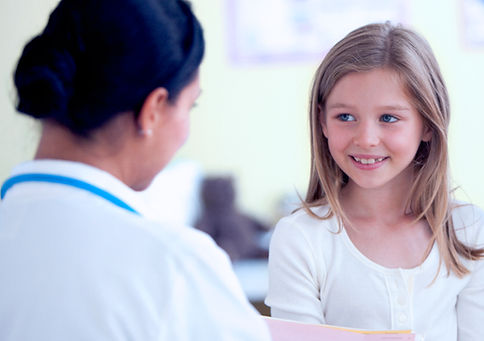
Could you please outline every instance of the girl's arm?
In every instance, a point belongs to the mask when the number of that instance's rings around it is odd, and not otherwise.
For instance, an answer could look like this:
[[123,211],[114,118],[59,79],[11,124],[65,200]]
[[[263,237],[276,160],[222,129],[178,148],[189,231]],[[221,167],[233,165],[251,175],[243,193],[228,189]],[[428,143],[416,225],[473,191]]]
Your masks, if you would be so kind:
[[295,224],[293,215],[283,219],[278,223],[272,236],[269,254],[269,286],[268,295],[265,302],[271,309],[272,317],[294,320],[311,323],[325,323],[325,320],[320,299],[320,282],[323,260],[316,257],[313,248],[304,232]]
[[458,339],[460,341],[471,341],[483,339],[484,334],[484,260],[477,261],[477,266],[472,270],[471,279],[467,286],[462,290],[457,299]]
[[[468,262],[468,267],[471,272],[469,281],[465,287],[458,296],[456,308],[457,310],[458,336],[458,341],[468,341],[481,340],[484,335],[484,259]],[[460,210],[464,212],[460,217],[462,222],[458,221],[465,228],[460,231],[464,239],[467,243],[476,247],[484,247],[484,212],[476,207],[470,205]]]

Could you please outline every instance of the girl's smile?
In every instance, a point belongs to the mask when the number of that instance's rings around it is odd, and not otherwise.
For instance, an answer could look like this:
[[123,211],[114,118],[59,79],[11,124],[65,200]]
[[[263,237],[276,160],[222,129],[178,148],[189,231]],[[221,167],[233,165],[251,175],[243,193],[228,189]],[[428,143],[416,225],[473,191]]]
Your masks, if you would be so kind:
[[366,170],[370,170],[375,169],[383,165],[383,163],[389,158],[386,156],[379,156],[357,155],[350,155],[350,157],[354,162],[356,167],[360,169]]
[[356,72],[346,75],[337,82],[330,93],[322,112],[321,121],[323,132],[328,141],[329,149],[334,160],[348,177],[350,182],[364,188],[378,188],[385,185],[398,178],[404,179],[402,184],[406,189],[410,186],[413,169],[411,165],[421,142],[430,140],[431,135],[430,130],[425,126],[422,118],[407,95],[402,82],[397,72],[389,69],[375,69],[367,72]]

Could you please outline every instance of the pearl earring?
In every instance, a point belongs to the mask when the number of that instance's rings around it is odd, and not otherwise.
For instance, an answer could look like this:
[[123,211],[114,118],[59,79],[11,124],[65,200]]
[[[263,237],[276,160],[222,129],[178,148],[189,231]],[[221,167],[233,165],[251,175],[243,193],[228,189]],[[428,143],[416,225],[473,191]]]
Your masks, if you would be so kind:
[[146,137],[152,136],[153,132],[152,129],[148,129],[144,130],[145,129],[140,129],[139,132],[142,136],[148,136]]

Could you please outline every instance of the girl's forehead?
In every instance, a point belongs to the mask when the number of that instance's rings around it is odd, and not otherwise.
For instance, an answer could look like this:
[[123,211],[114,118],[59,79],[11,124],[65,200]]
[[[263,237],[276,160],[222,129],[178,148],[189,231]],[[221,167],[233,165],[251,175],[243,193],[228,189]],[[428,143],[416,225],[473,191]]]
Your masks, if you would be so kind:
[[339,84],[343,82],[355,81],[358,82],[365,82],[372,78],[376,78],[393,82],[402,86],[406,83],[400,72],[388,67],[377,67],[371,69],[359,71],[351,71],[341,76],[335,81],[331,90]]
[[328,102],[341,101],[349,102],[367,100],[378,100],[383,102],[388,101],[395,101],[410,102],[410,97],[407,90],[406,82],[402,78],[399,73],[391,69],[383,68],[378,68],[367,71],[357,72],[352,72],[345,75],[336,81],[334,85],[326,95],[325,105],[328,105]]

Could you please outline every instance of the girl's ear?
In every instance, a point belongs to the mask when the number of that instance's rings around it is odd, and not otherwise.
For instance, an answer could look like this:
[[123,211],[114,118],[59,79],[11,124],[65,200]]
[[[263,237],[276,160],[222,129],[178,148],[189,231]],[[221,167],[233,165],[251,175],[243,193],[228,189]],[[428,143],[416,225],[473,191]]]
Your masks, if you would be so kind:
[[153,132],[163,118],[164,110],[168,102],[168,92],[165,88],[159,87],[151,92],[146,98],[142,106],[137,119],[138,128],[141,135],[146,136],[151,136]]
[[318,106],[318,115],[320,124],[322,128],[323,133],[326,138],[328,138],[326,122],[324,113],[323,109],[319,103]]
[[422,141],[425,142],[429,142],[431,140],[433,133],[433,132],[429,126],[425,124],[424,129],[422,136]]

